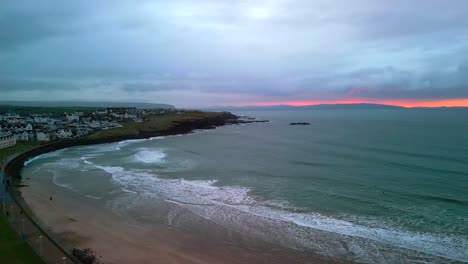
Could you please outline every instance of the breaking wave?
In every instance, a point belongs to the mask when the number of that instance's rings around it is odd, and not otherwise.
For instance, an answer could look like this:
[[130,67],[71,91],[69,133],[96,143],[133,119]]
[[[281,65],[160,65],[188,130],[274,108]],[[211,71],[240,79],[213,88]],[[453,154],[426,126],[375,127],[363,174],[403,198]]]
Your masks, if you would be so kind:
[[65,150],[59,150],[57,151],[51,152],[40,155],[32,158],[28,160],[24,163],[24,166],[26,166],[34,161],[38,161],[36,160],[51,158],[60,156],[60,154]]
[[165,162],[164,157],[165,159],[166,155],[162,150],[156,149],[142,149],[132,156],[135,161],[142,162],[148,164],[160,164]]
[[[183,207],[204,218],[241,233],[255,236],[270,242],[294,248],[308,250],[319,254],[343,258],[359,262],[376,263],[453,263],[454,260],[468,262],[468,238],[464,236],[412,232],[407,230],[392,228],[385,224],[382,219],[358,219],[361,221],[349,221],[353,216],[340,219],[308,211],[303,208],[295,208],[286,201],[280,200],[260,200],[252,196],[249,188],[238,186],[222,186],[220,182],[211,180],[164,179],[155,174],[155,170],[128,169],[118,166],[107,166],[98,164],[93,158],[103,154],[103,152],[116,151],[130,144],[141,142],[146,140],[130,140],[117,143],[83,147],[72,150],[87,154],[78,159],[63,158],[47,165],[52,173],[54,168],[60,167],[84,171],[98,169],[110,174],[113,182],[117,184],[122,191],[132,194],[160,198]],[[164,165],[159,171],[176,171],[167,160],[167,155],[162,149],[144,148],[137,148],[136,152],[132,152],[130,157],[126,156],[125,161],[149,164]],[[53,183],[76,192],[75,187],[54,174]],[[41,155],[28,161],[26,165],[38,159],[52,158],[61,155],[61,150]],[[187,161],[186,166],[184,162],[177,163],[177,168],[194,166]],[[458,202],[450,200],[442,200],[446,202]],[[164,139],[164,136],[151,139]],[[89,198],[99,199],[98,195]]]
[[175,203],[188,209],[200,216],[242,233],[254,235],[268,241],[294,248],[311,250],[317,253],[371,263],[396,263],[400,262],[413,263],[449,263],[453,260],[468,261],[468,240],[463,237],[418,233],[381,227],[369,227],[315,213],[308,213],[298,212],[300,208],[294,208],[284,201],[259,201],[249,195],[250,189],[237,186],[219,186],[217,180],[162,179],[153,173],[143,170],[127,170],[118,166],[94,166],[112,175],[113,181],[119,184],[125,191],[164,199],[170,202]]

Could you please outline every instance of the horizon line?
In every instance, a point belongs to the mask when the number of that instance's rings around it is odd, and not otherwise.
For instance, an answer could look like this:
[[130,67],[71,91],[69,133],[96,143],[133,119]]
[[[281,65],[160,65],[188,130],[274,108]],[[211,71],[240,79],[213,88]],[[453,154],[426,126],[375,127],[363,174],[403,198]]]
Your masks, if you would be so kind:
[[359,99],[331,100],[303,101],[257,102],[249,104],[241,104],[231,107],[266,107],[283,106],[300,107],[324,105],[347,105],[370,104],[382,105],[399,107],[406,108],[447,108],[468,107],[468,98],[457,98],[455,99],[444,99],[440,100],[436,99],[423,100],[407,99],[393,99],[389,100]]

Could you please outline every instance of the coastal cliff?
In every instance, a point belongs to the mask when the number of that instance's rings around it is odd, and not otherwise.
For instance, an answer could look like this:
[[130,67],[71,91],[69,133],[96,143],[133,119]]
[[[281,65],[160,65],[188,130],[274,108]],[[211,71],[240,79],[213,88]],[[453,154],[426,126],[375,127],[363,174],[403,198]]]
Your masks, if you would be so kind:
[[6,175],[17,179],[21,179],[21,170],[28,159],[46,153],[70,147],[117,142],[120,141],[134,139],[142,139],[160,136],[182,134],[186,134],[198,129],[211,129],[228,124],[235,124],[242,123],[235,114],[227,112],[212,112],[190,111],[186,111],[176,114],[171,114],[160,116],[150,116],[145,118],[143,122],[139,123],[130,123],[124,124],[122,128],[103,131],[87,137],[62,140],[43,145],[24,152],[15,157],[6,165],[4,171]]

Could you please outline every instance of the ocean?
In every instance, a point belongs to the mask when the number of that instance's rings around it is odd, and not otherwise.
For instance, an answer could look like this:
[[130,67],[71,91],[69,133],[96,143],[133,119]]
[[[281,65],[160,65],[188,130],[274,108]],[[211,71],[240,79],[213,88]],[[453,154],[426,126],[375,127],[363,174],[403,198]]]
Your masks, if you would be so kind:
[[[45,154],[27,162],[23,175],[30,178],[52,175],[54,184],[96,201],[125,215],[142,221],[193,228],[198,220],[177,218],[177,210],[159,210],[149,201],[153,199],[171,204],[171,208],[186,208],[201,218],[216,223],[245,235],[288,247],[347,260],[371,263],[439,263],[468,262],[468,110],[448,109],[317,110],[264,110],[238,111],[233,113],[268,120],[272,122],[241,125],[231,125],[185,135],[161,137],[144,140],[132,140],[116,143],[71,148]],[[290,122],[310,122],[309,126],[289,126]]]

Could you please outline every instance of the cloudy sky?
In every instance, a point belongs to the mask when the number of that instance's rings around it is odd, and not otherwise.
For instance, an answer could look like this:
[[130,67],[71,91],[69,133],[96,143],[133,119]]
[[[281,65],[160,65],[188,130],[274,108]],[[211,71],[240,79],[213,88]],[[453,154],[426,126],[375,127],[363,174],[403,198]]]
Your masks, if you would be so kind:
[[40,1],[2,0],[0,6],[0,100],[68,100],[135,101],[168,103],[183,107],[226,105],[252,105],[372,102],[406,105],[468,105],[468,1],[464,0],[352,0],[209,0],[97,1]]

